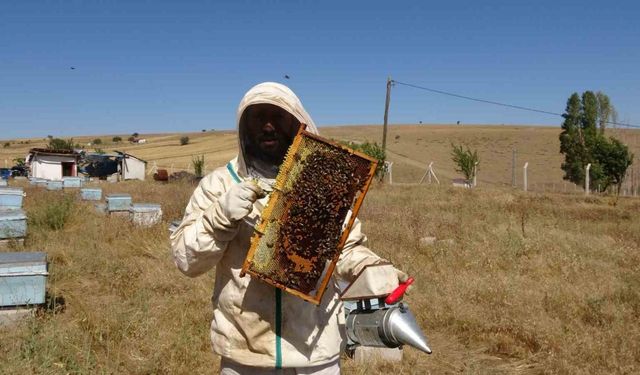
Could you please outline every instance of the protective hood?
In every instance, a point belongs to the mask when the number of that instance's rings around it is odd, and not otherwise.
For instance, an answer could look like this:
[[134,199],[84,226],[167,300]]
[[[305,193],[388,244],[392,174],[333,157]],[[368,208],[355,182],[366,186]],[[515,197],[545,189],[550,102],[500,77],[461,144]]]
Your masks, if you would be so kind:
[[319,134],[315,124],[304,108],[301,102],[292,90],[284,85],[273,82],[264,82],[253,87],[245,94],[238,107],[237,112],[237,124],[239,145],[238,158],[238,173],[243,177],[248,177],[247,163],[248,165],[247,157],[244,153],[243,140],[243,115],[245,111],[249,106],[259,104],[269,104],[277,106],[285,110],[294,116],[298,121],[307,125],[306,130],[315,134]]

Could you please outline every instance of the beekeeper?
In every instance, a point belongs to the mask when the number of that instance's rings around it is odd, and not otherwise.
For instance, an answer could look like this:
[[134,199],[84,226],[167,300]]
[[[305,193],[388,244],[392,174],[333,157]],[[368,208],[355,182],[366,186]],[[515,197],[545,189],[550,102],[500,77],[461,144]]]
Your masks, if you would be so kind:
[[[285,155],[301,123],[307,124],[307,131],[318,134],[316,126],[296,95],[288,87],[277,83],[267,82],[256,85],[245,94],[237,110],[239,149],[237,157],[203,178],[188,203],[183,220],[171,237],[172,248],[176,266],[187,276],[196,277],[215,267],[215,284],[212,297],[213,309],[211,336],[214,351],[221,356],[221,374],[273,374],[277,368],[284,374],[340,374],[339,357],[345,341],[343,326],[344,315],[335,282],[329,284],[320,305],[315,305],[248,276],[240,277],[240,272],[248,251],[253,230],[253,226],[268,198],[261,187],[272,186]],[[334,277],[350,282],[365,265],[384,261],[366,247],[366,237],[361,231],[361,223],[356,219],[335,269]],[[397,270],[399,282],[406,281],[407,275]]]

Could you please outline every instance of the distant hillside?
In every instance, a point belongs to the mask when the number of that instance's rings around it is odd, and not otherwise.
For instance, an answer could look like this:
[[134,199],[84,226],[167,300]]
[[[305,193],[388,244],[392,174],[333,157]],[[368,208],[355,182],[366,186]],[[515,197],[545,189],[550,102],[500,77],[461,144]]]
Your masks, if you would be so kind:
[[[516,149],[516,183],[522,185],[522,168],[525,162],[529,162],[528,177],[530,187],[540,183],[548,189],[570,189],[574,187],[563,182],[560,167],[563,157],[559,152],[559,128],[534,126],[484,125],[459,126],[455,125],[390,125],[387,140],[388,158],[393,164],[393,182],[419,182],[428,164],[433,161],[437,176],[444,181],[460,176],[451,160],[451,143],[461,143],[478,150],[480,156],[479,183],[497,185],[511,185],[513,149]],[[191,161],[193,156],[204,155],[207,172],[222,165],[237,153],[237,137],[234,131],[163,134],[140,134],[148,142],[140,145],[127,143],[128,136],[120,136],[126,141],[116,144],[111,142],[112,136],[73,137],[90,151],[94,149],[86,144],[99,137],[103,143],[98,146],[105,151],[118,150],[128,152],[149,162],[149,166],[176,170],[192,168]],[[382,142],[382,126],[378,125],[320,127],[323,136],[340,140]],[[46,143],[45,139],[30,139],[27,145],[25,140],[13,141],[8,148],[0,148],[0,160],[6,160],[9,165],[14,157],[23,157],[30,147],[43,147]],[[640,156],[640,131],[612,130],[617,137],[628,143],[635,154]],[[180,146],[180,138],[186,135],[191,139],[188,145]]]

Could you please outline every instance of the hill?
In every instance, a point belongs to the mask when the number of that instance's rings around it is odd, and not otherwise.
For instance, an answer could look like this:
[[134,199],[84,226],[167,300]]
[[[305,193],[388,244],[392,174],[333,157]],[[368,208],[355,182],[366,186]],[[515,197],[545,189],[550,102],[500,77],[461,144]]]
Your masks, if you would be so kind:
[[[536,190],[573,191],[577,187],[562,180],[563,173],[560,166],[564,157],[559,152],[559,128],[534,126],[478,125],[461,126],[455,125],[390,125],[387,140],[388,159],[393,162],[393,182],[412,183],[419,182],[429,164],[433,162],[437,176],[444,182],[459,176],[451,159],[451,143],[462,144],[478,150],[480,161],[477,182],[494,186],[511,186],[513,150],[516,149],[516,184],[522,186],[524,162],[528,162],[528,175],[529,189]],[[195,156],[204,155],[206,171],[222,165],[237,153],[237,137],[234,131],[140,135],[148,141],[144,144],[116,143],[109,142],[114,136],[73,137],[90,150],[86,144],[98,137],[104,143],[98,146],[105,151],[118,150],[128,152],[149,162],[148,166],[176,170],[192,170],[191,159]],[[321,135],[339,140],[382,142],[382,127],[370,125],[321,127]],[[8,147],[0,149],[0,160],[5,159],[9,164],[14,157],[24,157],[29,148],[44,146],[47,142],[43,139],[15,140]],[[636,155],[640,155],[640,130],[612,130],[608,132],[625,141]],[[190,143],[181,147],[179,139],[184,136],[190,137]],[[634,167],[636,179],[640,176],[639,162]],[[129,136],[121,135],[124,140]]]

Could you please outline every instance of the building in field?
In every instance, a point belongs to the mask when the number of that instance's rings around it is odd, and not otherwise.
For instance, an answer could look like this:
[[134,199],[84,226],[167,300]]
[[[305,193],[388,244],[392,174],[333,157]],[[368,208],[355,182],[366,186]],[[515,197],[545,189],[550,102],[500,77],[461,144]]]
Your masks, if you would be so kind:
[[52,150],[40,148],[32,148],[29,152],[25,159],[25,163],[29,169],[29,177],[38,178],[49,180],[62,180],[63,177],[78,175],[78,164],[82,156],[79,152],[68,150]]
[[147,162],[132,155],[122,152],[116,151],[119,156],[119,171],[121,180],[129,180],[133,179],[144,180],[146,173],[146,166]]

